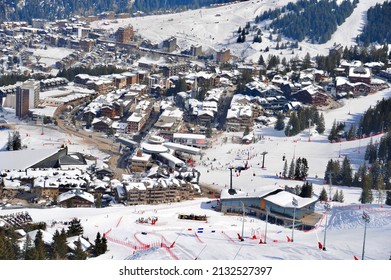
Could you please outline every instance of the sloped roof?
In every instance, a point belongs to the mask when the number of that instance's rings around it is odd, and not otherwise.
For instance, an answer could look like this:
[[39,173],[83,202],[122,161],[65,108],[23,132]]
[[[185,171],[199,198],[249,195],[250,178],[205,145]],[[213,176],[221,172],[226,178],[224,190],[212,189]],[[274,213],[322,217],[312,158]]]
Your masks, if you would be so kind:
[[26,169],[53,155],[59,151],[59,149],[50,149],[46,149],[28,150],[8,151],[0,152],[0,170]]
[[87,192],[83,191],[79,188],[75,188],[74,190],[71,190],[67,192],[63,193],[58,196],[57,201],[60,203],[64,201],[68,200],[75,197],[79,197],[92,203],[94,203],[94,199],[93,195]]

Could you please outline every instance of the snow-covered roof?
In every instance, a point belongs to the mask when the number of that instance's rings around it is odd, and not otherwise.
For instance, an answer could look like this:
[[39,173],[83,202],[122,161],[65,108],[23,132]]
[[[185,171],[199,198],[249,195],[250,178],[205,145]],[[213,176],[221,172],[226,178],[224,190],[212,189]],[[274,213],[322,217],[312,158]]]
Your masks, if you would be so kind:
[[137,123],[139,122],[143,119],[146,114],[140,113],[136,113],[136,112],[132,114],[127,120],[127,122],[133,122]]
[[74,197],[80,197],[92,203],[94,203],[94,196],[91,194],[80,189],[80,188],[76,188],[74,189],[69,191],[61,194],[58,196],[57,201],[60,203],[66,200],[70,199]]
[[58,149],[46,148],[47,149],[26,150],[10,151],[6,151],[0,152],[0,170],[26,169],[53,155],[58,152]]
[[236,193],[232,195],[229,193],[229,189],[226,188],[221,191],[220,198],[223,199],[234,199],[253,198],[259,198],[264,197],[269,194],[279,189],[274,186],[262,186],[262,190],[258,190],[253,192],[248,192],[237,190],[235,188]]
[[134,161],[146,161],[146,162],[150,160],[151,159],[151,155],[149,154],[142,153],[144,154],[140,155],[135,154],[131,156],[131,160]]
[[142,147],[143,151],[153,153],[159,153],[168,152],[168,148],[167,148],[160,144],[151,144],[144,142],[142,143],[141,144],[141,149]]
[[146,187],[144,183],[136,182],[131,182],[125,185],[126,192],[127,191],[129,191],[133,189],[144,190],[146,190]]
[[238,119],[243,116],[246,116],[251,117],[252,115],[252,111],[251,106],[247,106],[233,105],[235,106],[231,106],[231,107],[228,111],[227,115],[227,119],[235,118],[239,118]]
[[36,236],[36,234],[39,232],[37,231],[41,231],[42,235],[42,239],[45,244],[48,245],[52,244],[53,240],[53,234],[47,231],[39,230],[32,230],[34,231],[27,232],[27,233],[31,239],[31,240],[35,240]]
[[293,203],[292,204],[293,199],[296,199],[297,203],[296,207],[301,208],[306,206],[309,204],[316,202],[319,198],[304,198],[291,193],[286,191],[281,191],[279,193],[265,197],[265,200],[285,208],[294,208]]
[[68,246],[71,250],[75,250],[76,248],[76,242],[80,239],[81,246],[84,252],[85,251],[91,247],[91,243],[81,236],[71,236],[73,237],[69,237],[65,240],[67,240],[67,244]]
[[358,78],[358,77],[363,78],[369,78],[371,77],[371,73],[370,68],[364,67],[350,67],[349,70],[349,77],[353,77]]
[[33,115],[42,116],[44,116],[52,118],[54,115],[54,114],[58,107],[52,106],[46,106],[42,108],[37,108],[29,109],[30,113],[31,111]]

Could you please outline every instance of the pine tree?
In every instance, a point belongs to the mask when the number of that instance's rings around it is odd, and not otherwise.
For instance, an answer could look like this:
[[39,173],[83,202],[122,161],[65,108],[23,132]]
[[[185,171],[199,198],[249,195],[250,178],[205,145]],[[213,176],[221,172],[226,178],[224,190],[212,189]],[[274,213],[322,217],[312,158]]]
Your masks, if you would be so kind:
[[87,258],[87,254],[83,249],[81,243],[80,236],[77,241],[75,241],[76,248],[74,254],[74,259],[77,260],[85,260]]
[[301,193],[299,195],[300,197],[307,198],[311,198],[312,196],[313,188],[312,183],[308,182],[305,182],[302,187]]
[[258,64],[264,66],[266,66],[266,64],[262,55],[261,54],[258,60]]
[[8,132],[8,137],[7,146],[7,150],[9,151],[13,150],[13,140],[10,132]]
[[102,206],[102,201],[101,194],[97,194],[96,203],[95,201],[96,208],[101,208]]
[[101,247],[101,251],[103,255],[107,250],[108,248],[107,244],[107,240],[105,236],[103,236],[102,238]]
[[16,233],[14,228],[10,228],[12,229],[9,229],[9,234],[8,232],[11,247],[7,250],[9,250],[10,258],[13,259],[21,259],[22,257],[20,245],[19,241],[19,237]]
[[307,54],[306,54],[302,63],[302,69],[306,69],[311,67],[311,57],[309,53],[307,51]]
[[346,157],[345,157],[342,164],[341,171],[341,175],[342,185],[349,186],[353,185],[352,184],[353,178],[352,172],[353,173],[349,159]]
[[288,172],[288,167],[287,160],[284,160],[284,165],[282,175],[283,178],[287,178]]
[[377,143],[376,146],[373,142],[372,138],[371,138],[369,143],[366,148],[365,155],[365,159],[368,160],[369,163],[374,163],[376,161],[377,157]]
[[317,124],[316,129],[319,134],[323,134],[325,130],[325,122],[323,113],[321,113],[319,117],[319,120]]
[[36,260],[37,258],[37,253],[35,248],[33,245],[32,239],[31,238],[27,233],[24,248],[24,259],[27,260]]
[[94,255],[96,256],[98,256],[103,253],[101,251],[101,246],[102,242],[100,232],[98,232],[96,236],[94,247]]
[[328,197],[326,189],[323,187],[321,192],[319,196],[319,201],[321,201],[326,202],[328,199]]
[[47,259],[46,251],[44,242],[43,241],[42,234],[41,230],[38,230],[36,234],[34,242],[36,251],[36,259],[40,260],[44,260]]
[[299,156],[299,158],[297,158],[295,166],[295,170],[294,177],[296,179],[300,179],[301,177],[301,170],[302,160]]
[[283,114],[281,113],[279,114],[278,114],[276,123],[274,128],[279,131],[283,130],[285,126],[284,120],[285,118]]
[[308,166],[308,162],[306,158],[302,158],[302,162],[300,168],[300,177],[301,179],[305,179],[308,175],[308,171],[309,167]]
[[373,196],[371,188],[372,183],[371,176],[370,178],[369,174],[365,174],[362,179],[362,192],[360,197],[359,200],[362,204],[372,203],[373,199]]
[[13,146],[13,150],[20,150],[22,146],[21,143],[21,139],[19,131],[15,131],[13,134],[12,139]]
[[339,201],[339,194],[338,189],[334,194],[332,200],[332,201],[337,202]]
[[324,178],[325,181],[328,182],[329,182],[330,176],[330,174],[332,171],[333,160],[331,159],[330,159],[327,164],[325,173]]
[[70,223],[67,233],[68,237],[73,236],[82,235],[83,233],[83,228],[81,224],[80,219],[74,218],[73,218]]
[[385,189],[385,185],[382,173],[380,172],[376,179],[375,184],[375,189],[377,190],[378,196],[378,203],[381,204],[383,203],[384,193]]
[[331,142],[337,141],[338,140],[337,131],[337,124],[335,119],[332,125],[332,129],[331,127],[330,133],[328,137],[328,140]]
[[344,201],[344,195],[342,190],[339,191],[338,202],[343,203]]
[[52,254],[51,258],[57,260],[62,260],[67,259],[67,243],[66,238],[67,238],[65,230],[63,228],[60,234],[57,229],[54,235],[53,234],[52,250]]
[[347,133],[346,139],[348,140],[352,140],[355,139],[355,132],[357,129],[355,125],[353,125],[355,124],[351,125]]
[[16,253],[15,255],[14,247],[12,242],[16,242],[16,240],[13,241],[8,238],[5,233],[5,229],[1,227],[0,228],[0,260],[12,260],[16,259]]
[[295,175],[295,163],[293,157],[290,164],[289,172],[288,173],[288,177],[289,179],[293,179]]

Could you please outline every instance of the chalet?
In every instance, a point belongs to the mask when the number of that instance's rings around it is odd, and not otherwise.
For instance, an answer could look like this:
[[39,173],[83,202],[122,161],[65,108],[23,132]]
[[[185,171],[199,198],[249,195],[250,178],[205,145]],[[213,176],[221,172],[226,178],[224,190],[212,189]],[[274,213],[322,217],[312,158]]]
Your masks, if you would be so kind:
[[382,62],[367,62],[369,63],[365,63],[364,66],[369,68],[373,74],[378,75],[380,72],[384,67],[384,63]]
[[108,132],[111,127],[113,121],[107,117],[102,117],[98,118],[95,118],[92,122],[93,129],[96,131],[103,132]]
[[369,68],[365,67],[351,67],[349,70],[348,78],[351,83],[355,83],[360,82],[368,84],[368,85],[371,84],[371,72]]
[[326,105],[327,101],[328,102],[329,98],[325,93],[324,89],[323,88],[319,86],[310,85],[300,90],[291,96],[296,100],[305,104],[311,104],[317,106],[321,106]]
[[[45,198],[49,198],[53,199],[59,196],[59,185],[54,182],[47,182],[44,178],[40,177],[42,178],[37,178],[34,183],[34,188],[38,199]],[[39,182],[43,182],[40,185]]]
[[199,110],[197,115],[197,119],[198,123],[202,125],[206,125],[210,123],[213,123],[215,115],[213,111],[209,110]]
[[147,204],[147,196],[146,198],[147,193],[147,189],[145,184],[141,182],[130,182],[125,184],[125,190],[127,202],[128,205],[134,205]]
[[112,126],[111,126],[116,132],[117,133],[126,133],[127,129],[128,123],[125,122],[113,121]]
[[289,82],[285,82],[280,85],[280,88],[283,93],[284,96],[288,98],[290,98],[292,94],[296,93],[296,92],[302,88],[302,85],[298,83]]
[[361,82],[352,83],[346,78],[341,77],[337,77],[336,82],[336,92],[339,93],[345,92],[346,93],[350,93],[354,95],[355,96],[368,94],[373,91],[371,85]]
[[242,105],[233,105],[228,111],[226,121],[226,126],[227,130],[234,131],[242,131],[247,127],[251,127],[253,124],[253,114],[252,109],[250,105],[240,106]]
[[123,187],[117,187],[117,199],[122,200],[127,200],[127,204],[132,205],[165,203],[193,199],[195,193],[199,193],[198,186],[180,179],[172,178],[147,179],[143,180],[127,179],[124,178],[123,183]]
[[94,199],[93,195],[84,191],[79,188],[77,188],[61,194],[57,197],[57,201],[60,206],[68,208],[73,207],[92,207],[94,204]]
[[115,119],[117,115],[116,114],[115,110],[114,110],[113,106],[106,104],[108,105],[103,105],[100,110],[100,112],[101,116],[106,117],[111,119]]

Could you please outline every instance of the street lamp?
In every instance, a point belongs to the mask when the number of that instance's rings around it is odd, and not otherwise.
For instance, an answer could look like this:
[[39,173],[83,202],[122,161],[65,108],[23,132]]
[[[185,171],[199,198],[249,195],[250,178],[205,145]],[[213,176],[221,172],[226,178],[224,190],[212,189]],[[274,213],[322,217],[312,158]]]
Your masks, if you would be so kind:
[[308,121],[309,125],[309,135],[308,142],[312,141],[311,140],[310,138],[311,134],[310,131],[311,121],[313,120],[309,119]]
[[366,233],[367,223],[371,222],[370,221],[370,217],[364,210],[362,217],[362,218],[364,221],[364,234],[363,243],[362,256],[362,260],[364,260],[365,243],[366,239]]
[[326,238],[327,222],[327,218],[328,212],[330,209],[330,204],[326,202],[324,206],[325,210],[325,214],[326,218],[325,223],[324,238],[323,246],[323,250],[326,251]]
[[295,214],[296,208],[298,205],[298,203],[297,198],[296,200],[293,196],[292,200],[292,204],[294,208],[293,217],[292,231],[291,242],[295,241],[294,240],[294,236],[295,220]]
[[242,205],[242,228],[241,241],[244,241],[244,222],[245,212],[244,203],[241,201],[240,201]]
[[267,230],[268,220],[268,216],[270,211],[270,207],[268,206],[266,206],[266,218],[265,223],[266,221],[265,230],[265,238],[264,242],[266,245],[267,241]]

